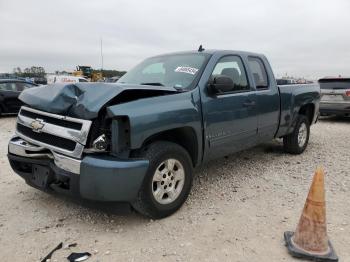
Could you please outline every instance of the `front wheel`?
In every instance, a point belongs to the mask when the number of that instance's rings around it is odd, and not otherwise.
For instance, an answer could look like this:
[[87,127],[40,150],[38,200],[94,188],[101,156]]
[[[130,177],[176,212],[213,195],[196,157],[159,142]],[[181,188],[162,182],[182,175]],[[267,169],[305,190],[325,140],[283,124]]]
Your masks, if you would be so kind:
[[138,155],[149,160],[149,167],[142,186],[139,192],[137,199],[133,204],[134,209],[146,216],[156,219],[162,218],[170,215],[179,209],[188,197],[192,184],[192,173],[193,171],[191,158],[186,150],[182,147],[174,143],[165,141],[160,141],[151,144]]
[[294,154],[301,154],[306,148],[308,144],[310,133],[310,124],[306,116],[303,115],[299,115],[293,132],[287,136],[283,137],[284,150],[289,153]]

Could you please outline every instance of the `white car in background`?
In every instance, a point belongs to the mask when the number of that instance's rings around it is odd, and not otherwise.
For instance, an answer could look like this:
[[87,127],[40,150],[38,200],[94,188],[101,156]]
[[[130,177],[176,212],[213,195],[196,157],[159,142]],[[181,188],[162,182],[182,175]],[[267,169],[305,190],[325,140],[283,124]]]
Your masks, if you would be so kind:
[[48,84],[59,83],[75,83],[84,82],[88,82],[87,78],[74,76],[66,75],[48,75],[47,78],[47,82]]

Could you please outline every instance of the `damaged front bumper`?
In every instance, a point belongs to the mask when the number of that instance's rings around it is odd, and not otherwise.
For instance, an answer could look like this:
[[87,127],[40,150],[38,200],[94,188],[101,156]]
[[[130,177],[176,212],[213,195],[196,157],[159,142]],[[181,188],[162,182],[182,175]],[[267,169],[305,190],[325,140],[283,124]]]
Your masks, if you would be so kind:
[[124,160],[107,155],[98,154],[85,156],[81,159],[77,159],[53,152],[39,146],[33,145],[18,137],[13,137],[9,143],[9,148],[8,158],[12,168],[19,175],[24,178],[27,184],[44,191],[51,191],[82,198],[97,201],[106,201],[131,202],[135,200],[147,171],[149,163],[148,160],[140,160],[132,159]]
[[79,174],[80,172],[81,160],[65,156],[48,150],[43,147],[31,144],[27,142],[19,137],[13,137],[9,143],[9,153],[18,156],[29,158],[47,158],[52,159],[56,166],[64,170],[75,174]]

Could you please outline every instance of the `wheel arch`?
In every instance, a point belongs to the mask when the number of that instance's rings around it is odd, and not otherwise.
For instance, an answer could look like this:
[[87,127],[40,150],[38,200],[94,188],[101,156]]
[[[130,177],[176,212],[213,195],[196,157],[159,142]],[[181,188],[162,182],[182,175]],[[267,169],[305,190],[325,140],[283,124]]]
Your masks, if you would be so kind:
[[191,158],[194,168],[198,163],[199,150],[198,143],[198,138],[194,128],[190,127],[179,127],[181,128],[176,128],[163,131],[152,135],[145,139],[143,143],[141,148],[145,148],[150,144],[157,141],[167,141],[175,143],[183,147],[189,154]]
[[312,103],[308,103],[306,104],[301,106],[299,110],[298,114],[306,116],[309,121],[309,124],[312,125],[314,119],[315,111],[315,105]]

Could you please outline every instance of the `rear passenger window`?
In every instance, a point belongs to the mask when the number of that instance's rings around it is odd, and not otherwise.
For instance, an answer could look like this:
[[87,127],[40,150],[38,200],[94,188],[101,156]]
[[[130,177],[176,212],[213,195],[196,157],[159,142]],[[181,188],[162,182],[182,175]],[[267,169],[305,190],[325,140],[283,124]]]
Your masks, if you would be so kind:
[[213,72],[212,74],[212,78],[221,75],[229,77],[233,80],[234,85],[232,91],[232,92],[239,91],[246,91],[250,89],[244,67],[241,58],[237,56],[226,56],[222,58],[221,58],[215,67]]
[[252,73],[257,90],[258,89],[267,89],[269,85],[268,84],[268,78],[266,70],[263,62],[260,58],[254,57],[248,57],[248,61],[250,69]]

